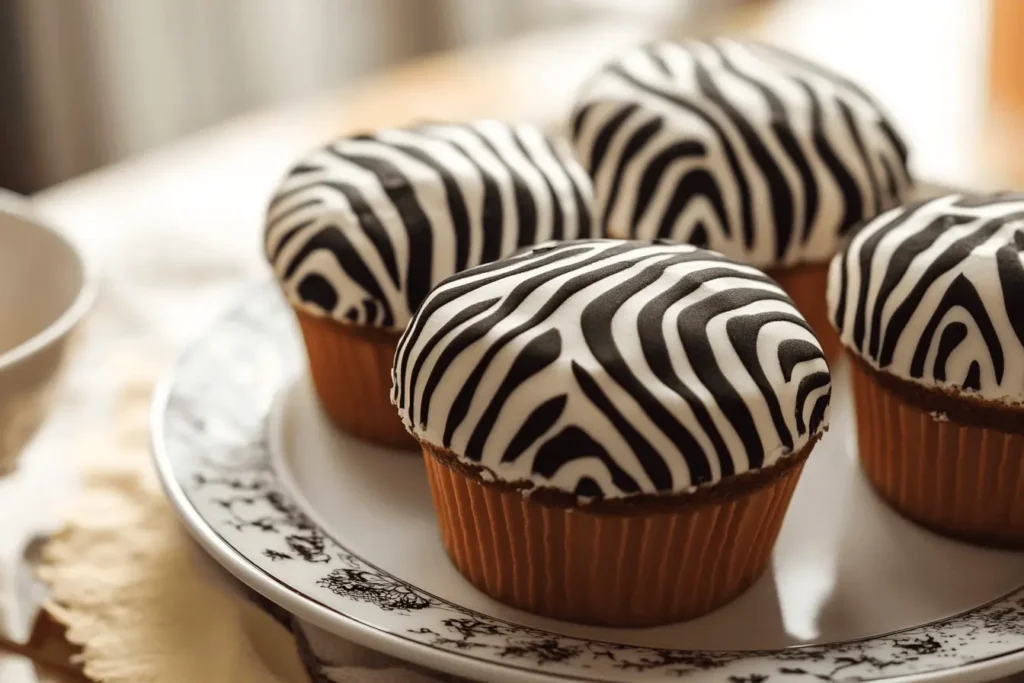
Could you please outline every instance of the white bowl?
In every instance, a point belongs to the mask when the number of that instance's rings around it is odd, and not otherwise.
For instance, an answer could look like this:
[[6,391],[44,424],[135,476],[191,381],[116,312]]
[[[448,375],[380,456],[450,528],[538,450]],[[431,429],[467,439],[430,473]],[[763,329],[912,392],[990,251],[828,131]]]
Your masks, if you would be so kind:
[[16,456],[32,436],[45,417],[53,387],[68,351],[70,335],[90,307],[96,293],[96,281],[84,257],[66,238],[34,217],[29,202],[17,196],[0,191],[0,475],[12,467]]

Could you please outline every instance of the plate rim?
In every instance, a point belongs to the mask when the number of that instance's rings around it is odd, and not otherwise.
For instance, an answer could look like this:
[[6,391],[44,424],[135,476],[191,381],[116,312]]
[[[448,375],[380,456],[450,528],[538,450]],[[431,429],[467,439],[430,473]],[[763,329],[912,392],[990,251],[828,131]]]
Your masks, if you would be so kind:
[[[469,656],[456,651],[443,650],[387,631],[327,606],[313,598],[301,593],[256,565],[216,532],[190,500],[171,469],[170,461],[162,444],[163,428],[160,418],[169,401],[173,381],[175,361],[171,370],[160,379],[154,389],[150,413],[150,449],[162,487],[189,533],[206,552],[237,579],[295,615],[329,632],[346,637],[363,646],[440,671],[449,670],[435,661],[456,659],[466,665],[467,675],[502,673],[510,681],[542,681],[554,683],[561,681],[577,681],[589,683],[595,679],[539,672]],[[345,630],[344,634],[337,633],[339,628]]]
[[[153,392],[148,416],[150,453],[162,487],[188,532],[209,555],[245,585],[309,623],[361,645],[425,667],[486,680],[523,681],[554,683],[561,681],[596,682],[603,680],[569,673],[540,671],[506,662],[487,659],[417,641],[346,613],[300,591],[256,564],[216,530],[189,497],[176,475],[168,450],[164,421],[182,365],[206,341],[215,336],[220,326],[242,310],[252,298],[266,295],[266,282],[246,288],[246,293],[219,315],[179,353],[158,380]],[[967,663],[889,677],[875,677],[863,680],[909,683],[955,680],[989,680],[992,675],[1006,675],[1024,670],[1024,645]],[[762,651],[749,651],[751,657],[783,651],[869,641],[939,624],[968,615],[1024,592],[1023,587],[956,615],[892,632],[841,642],[790,646]],[[280,377],[275,395],[292,385],[302,371]],[[291,488],[275,471],[274,476],[291,498]],[[321,527],[322,534],[343,549],[348,550]],[[446,599],[432,596],[445,603],[455,604]],[[501,618],[485,615],[492,620],[507,621]],[[359,557],[361,561],[375,567],[372,562]]]

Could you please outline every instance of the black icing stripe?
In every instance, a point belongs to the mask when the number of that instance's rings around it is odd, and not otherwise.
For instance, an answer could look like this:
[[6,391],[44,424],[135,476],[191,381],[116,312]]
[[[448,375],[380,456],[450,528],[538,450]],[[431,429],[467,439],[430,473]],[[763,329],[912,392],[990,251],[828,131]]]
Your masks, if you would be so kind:
[[1024,250],[1024,229],[1015,231],[1013,244],[1008,244],[998,249],[996,255],[998,273],[1006,312],[1017,339],[1024,345],[1024,267],[1021,262],[1021,254]]
[[320,250],[324,250],[331,253],[340,267],[357,284],[381,303],[383,311],[380,321],[381,326],[390,326],[394,320],[394,314],[387,302],[387,298],[379,286],[375,277],[340,230],[328,226],[321,229],[313,236],[309,237],[288,263],[283,276],[287,281],[310,255]]
[[663,127],[663,121],[659,118],[655,118],[639,126],[630,136],[623,149],[612,175],[611,186],[608,192],[606,201],[608,206],[604,213],[603,224],[604,233],[608,234],[610,217],[614,210],[625,169],[653,136],[657,134]]
[[644,47],[644,52],[661,75],[668,77],[672,77],[672,70],[664,58],[659,52],[657,44],[652,44]]
[[[280,189],[274,193],[267,207],[267,214],[271,213],[279,204],[293,196],[307,192],[311,188],[315,188],[317,184],[315,180],[296,185],[287,189]],[[301,177],[306,174],[316,171],[323,171],[324,169],[319,166],[303,166],[303,171],[294,176],[291,171],[285,180],[288,181],[296,177]],[[303,180],[309,180],[304,178]]]
[[[703,169],[693,169],[685,173],[677,183],[658,228],[657,237],[663,239],[670,239],[676,232],[676,226],[678,218],[683,212],[686,206],[696,197],[705,197],[711,202],[720,221],[724,218],[724,208],[718,186],[713,176]],[[703,228],[702,224],[697,224],[691,227],[691,235],[679,235],[689,242],[693,241],[692,235]],[[697,245],[707,246],[707,237]]]
[[901,175],[898,180],[904,186],[909,184],[910,180],[907,170],[907,166],[909,158],[909,149],[902,137],[897,133],[891,121],[882,114],[877,125],[879,129],[886,139],[891,149],[895,152],[898,162],[896,166]]
[[665,100],[697,116],[714,131],[725,155],[733,178],[737,184],[737,190],[740,202],[741,222],[745,243],[748,248],[753,245],[753,209],[749,184],[740,164],[733,145],[718,122],[694,103],[656,86],[642,82],[618,65],[612,65],[608,71],[635,87]]
[[944,328],[941,335],[933,367],[933,375],[936,380],[943,381],[947,380],[946,370],[950,355],[967,337],[968,330],[965,324],[955,320]]
[[805,362],[824,358],[820,347],[808,341],[800,339],[786,340],[780,344],[778,354],[781,367],[785,381],[791,381],[794,369],[800,364]]
[[[1005,219],[997,218],[985,223],[972,233],[956,241],[940,254],[936,258],[916,281],[909,295],[904,298],[891,316],[887,325],[878,358],[879,364],[883,368],[891,364],[897,341],[906,328],[911,316],[920,306],[927,291],[939,277],[951,270],[964,260],[971,252],[1000,229]],[[1024,218],[1024,214],[1018,214],[1017,219]]]
[[506,212],[501,192],[501,181],[490,172],[463,143],[445,136],[435,129],[431,129],[431,136],[448,143],[466,158],[476,169],[482,180],[484,189],[482,207],[482,236],[483,240],[481,262],[485,263],[495,260],[501,256],[502,246],[502,236],[505,228]]
[[[792,128],[793,118],[782,101],[770,87],[740,70],[732,60],[722,50],[718,50],[719,57],[729,73],[749,84],[758,91],[767,103],[771,112],[771,128],[790,162],[794,165],[800,178],[800,184],[792,194],[792,202],[794,206],[802,204],[803,218],[799,239],[806,242],[818,210],[818,191],[817,184],[805,155]],[[779,256],[785,253],[789,245],[787,239],[788,233],[777,231],[778,238],[776,248]]]
[[[513,192],[516,215],[515,221],[517,228],[518,236],[515,242],[516,248],[536,243],[537,223],[537,202],[533,195],[531,186],[509,161],[506,154],[502,152],[491,138],[475,127],[468,128],[493,155],[497,162],[504,167],[510,179]],[[505,129],[509,136],[508,144],[514,149],[513,134]],[[538,170],[533,169],[538,175],[542,175]]]
[[[436,293],[425,302],[419,315],[413,319],[404,336],[405,340],[417,338],[426,322],[440,308],[474,290],[509,276],[543,268],[568,258],[584,253],[585,249],[563,249],[537,259],[530,259],[526,255],[503,262],[495,262],[476,267],[467,273],[453,276],[443,283],[448,286],[442,291]],[[408,369],[407,365],[412,348],[410,344],[402,343],[397,350],[395,366],[401,376],[405,376]],[[411,379],[408,383],[414,394],[417,378],[428,354],[421,353],[417,362],[411,370]],[[453,286],[466,277],[475,277],[474,281],[464,286]],[[410,422],[415,423],[415,410],[410,408]],[[406,399],[403,393],[399,393],[399,400],[404,403]],[[440,340],[441,336],[435,336],[436,341]],[[480,277],[490,273],[490,277]],[[402,383],[402,392],[406,384]]]
[[[634,227],[639,226],[656,192],[658,184],[664,179],[666,169],[675,162],[696,156],[703,156],[706,152],[705,146],[698,142],[689,141],[675,144],[659,152],[644,169],[639,185],[631,223]],[[706,189],[708,198],[722,226],[723,231],[727,236],[730,231],[727,213],[721,194],[713,181]],[[676,218],[666,211],[662,220],[662,225],[666,217]],[[691,198],[692,194],[682,193],[682,197]]]
[[447,203],[447,208],[453,225],[456,252],[455,259],[455,267],[457,271],[464,270],[469,264],[469,250],[472,237],[468,209],[461,189],[454,175],[436,158],[424,150],[412,145],[397,143],[392,143],[394,147],[432,169],[439,177],[443,186]]
[[[696,78],[700,92],[720,109],[735,129],[753,158],[755,166],[767,184],[776,239],[776,257],[781,259],[785,252],[793,229],[794,213],[793,193],[775,158],[768,150],[761,137],[741,109],[735,106],[722,92],[718,84],[700,60],[695,58],[693,61]],[[753,245],[753,225],[749,226],[750,237],[747,241],[748,246]]]
[[[804,420],[804,407],[811,393],[819,389],[830,385],[830,375],[826,372],[816,372],[804,377],[799,384],[796,400],[797,409],[796,413],[797,427],[798,433],[802,435],[807,433],[807,426]],[[810,423],[815,424],[813,416]],[[814,411],[812,407],[812,415]]]
[[[736,353],[761,392],[778,435],[787,451],[793,449],[794,441],[782,413],[782,409],[771,382],[766,375],[758,355],[757,338],[761,328],[765,325],[778,322],[787,322],[803,328],[813,335],[809,326],[798,314],[784,311],[772,312],[732,317],[726,325],[728,336]],[[767,295],[756,291],[728,292],[730,300],[728,304],[736,306],[738,299],[749,302],[773,299],[782,302],[789,302],[788,298],[783,293]],[[764,451],[748,449],[747,453],[750,467],[759,467],[763,465]],[[720,294],[709,299],[721,298]]]
[[[1021,343],[1024,338],[1024,266],[1021,262],[1024,236],[1024,194],[998,194],[992,195],[948,196],[904,207],[900,212],[878,218],[864,228],[863,236],[850,243],[840,262],[856,274],[830,295],[837,327],[845,342],[880,368],[901,377],[988,392],[994,397],[1023,397],[1020,385]],[[850,315],[839,314],[850,308]]]
[[366,227],[364,233],[377,252],[385,266],[388,275],[393,283],[397,285],[399,280],[397,261],[395,251],[383,228],[376,214],[364,197],[361,191],[349,183],[329,181],[321,183],[323,187],[327,187],[335,190],[344,196],[352,211]]
[[[914,257],[931,246],[947,230],[966,221],[966,217],[942,216],[934,220],[921,230],[910,237],[893,251],[880,286],[871,315],[871,332],[867,354],[877,358],[881,336],[883,310],[892,292],[905,275]],[[885,234],[880,234],[865,242],[865,246],[870,245],[870,251],[873,253],[880,239]],[[908,209],[904,215],[903,220],[898,219],[891,224],[896,227],[915,214],[912,209]],[[867,293],[862,289],[865,300]],[[862,259],[862,268],[865,263]]]
[[833,263],[831,267],[837,268],[839,273],[839,291],[837,297],[838,300],[836,309],[831,316],[832,323],[835,328],[841,330],[845,324],[848,293],[849,286],[848,277],[849,262],[852,258],[852,254],[848,252],[837,256],[837,263]]
[[[664,275],[667,269],[678,264],[700,259],[704,254],[692,253],[674,256],[647,267],[624,282],[596,297],[583,311],[580,321],[583,336],[592,354],[611,379],[637,403],[662,433],[669,437],[687,463],[693,482],[699,484],[710,480],[711,474],[705,453],[692,433],[664,407],[658,399],[633,372],[615,340],[612,325],[613,318],[619,309]],[[636,324],[641,342],[660,339],[663,309],[646,308],[641,311]],[[692,395],[676,381],[669,385],[690,402]],[[701,411],[702,407],[695,406],[696,401],[690,403],[691,407]],[[716,447],[720,440],[713,437]],[[704,282],[713,279],[711,274]]]
[[[854,317],[853,341],[857,348],[862,349],[866,330],[867,316],[866,312],[870,281],[872,271],[871,266],[878,245],[885,236],[885,232],[879,231],[866,238],[856,253],[858,257],[857,265],[862,273],[862,277],[869,281],[863,283],[858,292]],[[913,217],[913,211],[906,209],[893,220],[891,225],[898,227]]]
[[[851,82],[773,48],[726,40],[647,46],[607,65],[584,89],[576,109],[577,123],[586,117],[588,136],[579,127],[573,139],[592,176],[603,179],[595,199],[603,226],[631,215],[629,225],[615,227],[636,238],[662,237],[693,243],[709,243],[737,258],[754,259],[762,266],[826,258],[828,248],[866,220],[898,204],[910,189],[907,146],[876,102]],[[707,147],[706,157],[693,162],[678,178],[667,179],[664,150],[694,142]],[[612,135],[639,117],[661,120],[662,130],[640,143],[611,144]],[[659,181],[688,186],[657,207],[658,216],[649,214]],[[719,223],[715,225],[700,212],[688,211],[690,204],[708,201]]]
[[869,180],[870,200],[872,202],[870,206],[865,207],[865,214],[872,216],[878,215],[882,209],[882,190],[875,172],[871,157],[866,147],[858,124],[858,120],[848,104],[840,99],[836,103],[840,111],[848,133],[853,141],[858,154],[858,157]]
[[[271,220],[268,221],[268,234],[273,234],[275,226],[283,222],[291,222],[295,215],[300,212],[311,207],[322,205],[323,201],[320,197],[312,197],[290,207],[286,210],[277,215]],[[277,243],[272,252],[268,252],[268,256],[274,260],[280,252],[291,238],[298,231],[295,226],[288,226],[285,231],[285,234],[277,239]],[[314,219],[309,219],[299,224],[304,226],[312,223]]]
[[945,291],[941,300],[929,319],[922,333],[911,363],[910,375],[915,378],[923,378],[926,355],[931,347],[936,330],[946,314],[955,308],[963,309],[969,314],[982,335],[998,383],[1002,383],[1004,360],[1002,346],[982,300],[975,286],[961,273],[953,281]]
[[[533,472],[549,479],[555,476],[564,465],[583,457],[598,459],[610,474],[615,485],[622,491],[629,493],[640,492],[640,487],[616,462],[602,445],[577,426],[569,426],[541,445],[532,465]],[[589,491],[590,496],[595,491]]]
[[803,90],[811,107],[812,129],[812,141],[815,151],[839,189],[842,196],[843,215],[838,228],[839,235],[844,235],[863,220],[863,194],[852,174],[840,160],[828,141],[822,103],[819,96],[809,84],[798,78],[794,78],[795,83]]
[[628,445],[644,470],[656,490],[671,490],[673,483],[671,473],[660,455],[644,436],[615,406],[591,375],[574,360],[571,365],[573,374],[579,387],[583,393],[600,412],[604,414]]
[[808,425],[808,432],[814,434],[818,433],[824,420],[830,402],[831,394],[831,388],[829,391],[819,396],[812,410],[810,421]]
[[597,105],[593,103],[580,108],[573,113],[571,123],[571,136],[574,141],[579,140],[587,120]]
[[[763,282],[771,282],[766,276],[752,276],[726,266],[706,268],[683,278],[645,305],[639,314],[638,327],[641,348],[649,366],[660,381],[684,400],[693,413],[701,428],[712,443],[722,474],[726,475],[734,473],[734,465],[724,439],[705,405],[695,392],[673,372],[669,347],[661,332],[662,322],[669,308],[682,299],[690,295],[704,284],[720,278],[731,277],[742,278]],[[691,466],[691,476],[696,476],[699,482],[709,481],[711,473],[709,466]],[[693,447],[689,441],[675,439],[680,448]],[[683,451],[683,455],[689,463],[694,454]]]
[[[497,309],[485,317],[468,326],[445,347],[424,385],[422,402],[423,410],[420,416],[421,424],[425,424],[429,417],[428,411],[431,404],[431,398],[443,376],[445,368],[470,345],[484,337],[487,332],[507,317],[532,293],[542,285],[558,277],[586,267],[600,260],[603,255],[599,254],[583,261],[553,268],[524,280],[508,293]],[[446,426],[443,446],[448,447],[454,428],[450,419]],[[415,386],[417,374],[415,367],[410,380],[410,385]],[[625,243],[610,250],[614,252],[618,250],[625,251],[628,245]],[[452,407],[452,413],[458,410],[461,403],[457,398]]]
[[533,410],[510,441],[508,447],[502,457],[502,462],[513,462],[548,431],[557,421],[564,411],[567,401],[567,395],[561,394],[546,401]]
[[[486,353],[478,360],[449,409],[445,430],[445,443],[449,445],[453,433],[465,418],[483,376],[499,353],[518,336],[540,325],[568,299],[581,291],[613,274],[628,268],[630,263],[619,262],[607,265],[593,271],[585,270],[577,277],[570,278],[530,317],[506,332],[489,344]],[[495,326],[505,320],[521,299],[517,300],[520,293],[514,293],[506,300],[514,304],[503,309],[499,308],[490,319],[480,321],[480,326],[472,331],[482,336]],[[539,287],[555,277],[572,272],[573,268],[548,273],[531,281],[531,288],[521,290],[522,298],[532,293],[534,287]],[[464,456],[475,459],[476,452],[472,450],[472,441]]]
[[562,352],[561,337],[556,329],[550,329],[531,340],[517,356],[490,402],[468,442],[463,455],[471,460],[480,461],[485,441],[490,433],[489,427],[494,424],[508,399],[516,388],[554,362]]
[[[589,180],[581,166],[572,165],[579,172],[573,173],[570,169],[570,164],[565,164],[565,171],[571,182],[576,210],[576,230],[574,234],[568,234],[565,238],[579,239],[604,236],[596,231],[592,224],[592,204],[593,200]],[[561,160],[565,154],[559,152],[550,138],[545,137],[544,142],[553,157]]]
[[[820,429],[828,404],[830,377],[822,352],[808,326],[769,277],[714,253],[677,245],[599,240],[567,242],[530,251],[500,264],[480,267],[441,284],[420,310],[400,342],[396,355],[393,395],[404,421],[417,433],[500,475],[503,467],[511,468],[511,480],[557,480],[560,488],[588,497],[684,489],[766,464],[766,456],[793,451]],[[775,354],[764,354],[764,339],[775,340]],[[466,309],[482,298],[487,304],[466,315]],[[791,381],[796,366],[801,365],[799,386]],[[553,259],[570,252],[572,259]]]
[[[553,184],[552,180],[534,155],[529,150],[527,145],[519,133],[514,133],[512,137],[514,142],[521,154],[535,166],[547,189],[552,211],[550,230],[550,239],[563,240],[565,233],[565,219],[556,189]],[[562,181],[571,182],[567,177],[563,176]]]
[[308,219],[289,226],[284,234],[280,236],[277,244],[274,249],[268,256],[272,261],[276,261],[283,250],[296,234],[297,234],[314,223],[314,219]]
[[611,144],[612,139],[622,128],[628,120],[638,109],[638,105],[630,104],[622,108],[613,116],[605,122],[596,135],[592,145],[587,167],[593,177],[597,177],[603,161]]
[[[408,259],[405,282],[406,297],[409,309],[414,312],[431,287],[431,269],[433,246],[432,225],[412,188],[406,183],[401,170],[398,166],[383,158],[353,154],[347,154],[347,160],[372,172],[379,178],[384,191],[397,211],[406,230],[409,242],[409,251],[418,257]],[[394,272],[394,253],[382,227],[379,230],[368,230],[367,234],[381,250],[386,247],[389,253],[387,258],[388,270],[397,285],[397,268]],[[369,208],[360,208],[357,213],[363,221],[367,220],[363,212],[369,212]]]
[[[496,297],[468,305],[456,314],[429,339],[420,352],[420,362],[413,370],[414,375],[418,374],[420,368],[435,347],[453,330],[467,321],[481,314],[499,302]],[[400,363],[396,363],[393,369],[393,379],[404,370],[407,354],[404,354]],[[411,384],[410,390],[414,396],[415,388],[415,379]],[[398,400],[405,401],[404,393],[399,393]],[[414,418],[415,413],[410,410],[410,420]],[[400,386],[405,387],[404,383]]]
[[[516,248],[555,238],[590,236],[592,193],[586,173],[571,155],[557,149],[552,139],[531,126],[484,122],[470,125],[435,124],[413,129],[361,135],[324,146],[293,167],[268,206],[263,248],[290,299],[338,320],[400,331],[437,282],[449,275],[506,256]],[[320,250],[331,251],[337,266],[307,259]],[[296,277],[319,276],[302,285]]]

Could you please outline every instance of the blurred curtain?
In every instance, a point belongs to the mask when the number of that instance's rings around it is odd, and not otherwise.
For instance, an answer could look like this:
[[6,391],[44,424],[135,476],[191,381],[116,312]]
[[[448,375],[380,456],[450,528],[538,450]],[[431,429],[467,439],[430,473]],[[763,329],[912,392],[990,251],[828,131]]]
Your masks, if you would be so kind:
[[503,37],[541,23],[563,20],[579,12],[578,1],[544,0],[80,0],[0,0],[0,187],[29,192],[158,145],[246,110],[295,98],[430,51]]

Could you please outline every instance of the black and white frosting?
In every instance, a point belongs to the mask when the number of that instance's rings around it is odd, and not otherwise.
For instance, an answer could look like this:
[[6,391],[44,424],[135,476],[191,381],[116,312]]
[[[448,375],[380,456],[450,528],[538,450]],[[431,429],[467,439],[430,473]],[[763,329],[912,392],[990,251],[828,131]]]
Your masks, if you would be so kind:
[[759,267],[828,261],[853,227],[902,202],[911,187],[905,143],[877,102],[859,87],[838,75],[774,47],[719,38],[710,42],[660,43],[637,48],[603,67],[583,88],[573,115],[572,134],[578,157],[594,179],[595,211],[609,236],[670,239],[703,246]]
[[392,397],[407,428],[420,439],[449,449],[466,462],[484,467],[485,476],[560,490],[585,498],[680,492],[749,470],[765,467],[801,448],[826,427],[831,377],[820,347],[810,328],[775,282],[756,269],[692,246],[609,240],[580,240],[539,247],[509,259],[469,270],[444,281],[427,298],[398,344]]
[[550,139],[534,126],[486,120],[468,124],[434,124],[406,130],[383,130],[374,134],[341,139],[309,154],[290,170],[268,206],[264,249],[290,303],[312,314],[350,323],[400,331],[433,286],[452,273],[511,254],[520,247],[554,239],[593,237],[592,192],[589,178],[574,159],[567,142]]
[[1024,397],[1024,194],[1002,194],[982,196],[954,194],[892,210],[868,224],[832,262],[829,275],[828,300],[830,314],[845,346],[875,367],[905,380],[962,391],[981,399],[1016,403]]

